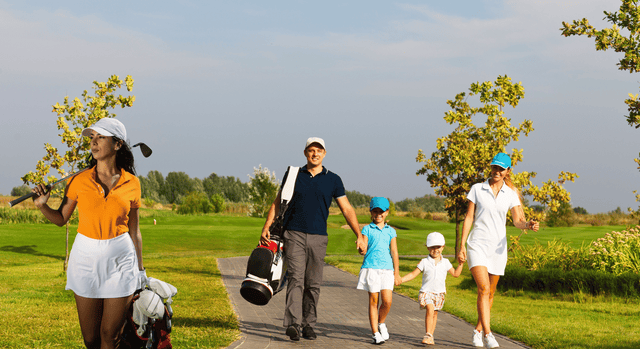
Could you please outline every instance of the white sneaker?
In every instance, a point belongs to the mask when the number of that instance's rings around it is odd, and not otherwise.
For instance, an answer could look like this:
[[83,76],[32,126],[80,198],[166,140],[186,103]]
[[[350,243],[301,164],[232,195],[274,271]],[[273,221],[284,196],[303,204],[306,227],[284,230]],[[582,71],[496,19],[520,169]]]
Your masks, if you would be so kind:
[[372,344],[378,344],[376,345],[383,344],[385,341],[382,337],[380,333],[381,332],[376,332],[373,336],[373,340]]
[[474,331],[472,337],[472,343],[474,347],[484,347],[483,338],[483,331],[478,331],[474,329]]
[[378,325],[380,334],[385,341],[389,339],[389,334],[385,323],[382,323]]
[[486,348],[496,348],[500,346],[492,333],[489,333],[483,337],[484,341],[484,344]]

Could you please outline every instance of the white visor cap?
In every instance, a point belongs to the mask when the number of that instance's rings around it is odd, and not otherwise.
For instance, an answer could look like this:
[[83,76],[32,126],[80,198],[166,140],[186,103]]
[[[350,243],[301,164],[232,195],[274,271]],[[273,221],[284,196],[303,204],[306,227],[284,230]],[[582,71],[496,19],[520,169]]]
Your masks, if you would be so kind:
[[114,118],[102,118],[91,126],[86,128],[82,131],[82,135],[88,137],[91,135],[91,130],[92,130],[103,136],[115,136],[121,140],[126,141],[126,130],[124,125],[118,120]]

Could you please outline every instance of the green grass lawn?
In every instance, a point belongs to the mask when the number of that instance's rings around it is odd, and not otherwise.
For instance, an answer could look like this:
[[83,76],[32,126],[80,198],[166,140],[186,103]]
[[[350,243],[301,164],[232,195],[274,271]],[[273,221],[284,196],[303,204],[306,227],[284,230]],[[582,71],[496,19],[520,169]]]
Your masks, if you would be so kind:
[[[237,320],[228,301],[216,263],[215,258],[248,255],[257,244],[264,219],[219,215],[193,216],[178,216],[172,213],[146,210],[141,214],[141,230],[143,234],[143,253],[148,274],[177,286],[179,292],[174,301],[175,318],[172,342],[176,348],[218,348],[230,345],[239,335]],[[72,292],[64,290],[66,276],[61,272],[64,257],[65,229],[49,224],[0,225],[0,315],[0,348],[83,348]],[[614,348],[640,348],[640,332],[634,325],[640,322],[639,301],[579,295],[551,296],[512,292],[497,296],[494,308],[493,329],[538,348],[586,348],[591,347]],[[454,225],[450,223],[391,216],[390,224],[398,229],[398,247],[401,255],[426,255],[424,244],[428,232],[441,231],[449,243],[444,254],[453,254]],[[342,216],[329,216],[329,240],[327,261],[356,274],[362,259],[355,251],[355,237],[351,231],[340,227],[346,223]],[[576,247],[622,227],[549,228],[523,236],[522,244],[561,238]],[[469,321],[475,321],[475,290],[460,286],[471,277],[466,270],[461,279],[448,278],[449,292],[445,309]],[[400,292],[416,298],[420,277],[398,288]],[[412,271],[419,259],[407,257],[401,260],[402,274]],[[361,223],[368,223],[369,217],[360,216]],[[75,235],[75,227],[71,227],[71,244]],[[508,234],[520,234],[517,229],[509,229]]]

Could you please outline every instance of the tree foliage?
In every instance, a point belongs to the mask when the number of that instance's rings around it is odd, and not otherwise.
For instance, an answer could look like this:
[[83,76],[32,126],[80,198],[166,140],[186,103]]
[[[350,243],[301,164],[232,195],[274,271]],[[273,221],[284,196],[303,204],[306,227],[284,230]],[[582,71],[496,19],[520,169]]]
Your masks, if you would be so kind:
[[57,103],[53,106],[53,110],[58,116],[57,127],[60,132],[61,142],[66,145],[67,149],[62,156],[58,150],[49,143],[45,143],[45,149],[46,155],[37,163],[35,172],[31,171],[21,178],[25,184],[37,184],[44,183],[47,178],[49,183],[57,179],[53,176],[47,177],[51,169],[55,169],[61,177],[68,175],[66,168],[72,173],[87,166],[90,154],[90,139],[81,135],[83,129],[106,117],[113,117],[117,115],[110,111],[118,106],[122,108],[131,107],[136,97],[132,95],[128,96],[115,95],[115,91],[125,84],[128,92],[132,91],[134,81],[131,76],[127,76],[124,82],[116,75],[112,75],[107,82],[93,81],[94,95],[90,95],[86,89],[82,94],[82,99],[76,97],[72,101],[66,96],[62,105]]
[[178,206],[177,213],[180,214],[190,214],[207,213],[214,212],[214,207],[213,205],[204,192],[194,192],[189,193],[182,198],[182,203]]
[[354,207],[364,207],[368,208],[370,204],[372,197],[372,196],[361,193],[357,191],[353,191],[345,190],[345,193],[350,204]]
[[[112,75],[107,82],[93,81],[94,95],[90,95],[86,89],[82,94],[82,99],[77,97],[70,101],[68,96],[64,97],[63,105],[57,103],[52,106],[53,112],[57,114],[57,128],[61,133],[59,134],[61,141],[67,148],[63,155],[53,146],[49,143],[45,143],[45,156],[37,162],[35,172],[30,171],[21,178],[25,184],[53,183],[57,179],[52,175],[48,176],[52,168],[56,170],[61,178],[88,166],[90,155],[90,139],[81,135],[83,129],[104,118],[117,116],[111,110],[119,106],[122,108],[131,107],[135,99],[135,95],[125,96],[114,93],[125,84],[127,91],[132,92],[134,79],[128,75],[124,82],[116,75]],[[63,267],[65,271],[68,261],[68,248],[69,226],[67,222],[66,231],[66,257]],[[64,186],[60,186],[54,194],[60,194]]]
[[31,188],[26,185],[24,185],[17,187],[13,187],[11,191],[11,196],[18,196],[20,197],[28,194],[31,192]]
[[417,197],[413,199],[407,198],[403,200],[396,202],[396,206],[400,211],[407,212],[420,210],[426,212],[444,212],[444,203],[445,199],[441,197],[436,196],[428,194],[422,197]]
[[259,167],[254,169],[253,176],[249,175],[250,179],[249,186],[249,198],[251,205],[251,215],[255,217],[266,217],[272,203],[276,198],[279,187],[279,183],[275,174],[270,172],[267,168],[263,168],[260,164]]
[[[617,64],[619,70],[628,71],[632,73],[640,71],[640,8],[638,0],[621,0],[621,5],[618,12],[603,11],[606,17],[602,18],[612,24],[612,28],[604,28],[599,30],[592,26],[586,18],[575,20],[571,23],[563,22],[560,30],[565,37],[585,35],[590,38],[594,37],[596,50],[603,51],[610,49],[624,54]],[[640,100],[638,94],[629,93],[628,97],[625,101],[628,107],[628,113],[625,117],[629,125],[636,128],[640,128]],[[634,159],[640,171],[640,153],[638,158]],[[636,213],[629,209],[636,217],[640,217],[640,207]],[[635,190],[636,201],[640,201],[640,196]]]
[[[464,219],[468,205],[466,196],[473,184],[483,182],[490,172],[490,161],[496,153],[505,151],[507,145],[513,141],[518,141],[521,134],[526,136],[533,131],[532,121],[525,120],[517,126],[513,126],[510,119],[504,116],[503,108],[507,105],[515,108],[524,96],[524,89],[521,83],[513,83],[507,75],[498,77],[494,83],[489,81],[472,83],[468,93],[462,92],[456,95],[454,99],[446,101],[452,109],[446,112],[444,119],[448,124],[456,126],[453,132],[437,140],[436,149],[429,159],[422,149],[418,151],[417,162],[424,163],[423,167],[417,171],[417,175],[426,175],[429,183],[437,195],[445,198],[444,207],[448,214],[456,223],[456,249],[459,245],[460,233],[460,224]],[[532,196],[534,200],[548,207],[552,210],[556,210],[561,202],[570,202],[569,193],[561,186],[566,180],[572,181],[578,176],[572,173],[561,172],[558,182],[549,181],[538,187],[532,184],[531,179],[536,177],[536,172],[511,173],[513,183],[518,187],[523,196]],[[523,160],[523,150],[513,149],[511,153],[512,167]],[[536,213],[524,206],[526,216],[542,220],[544,213]],[[480,128],[473,123],[473,118],[483,114],[487,119]],[[478,96],[481,106],[473,107],[467,102],[468,97]]]
[[203,180],[204,191],[208,194],[210,198],[217,194],[222,195],[227,201],[234,202],[246,202],[249,198],[249,185],[240,181],[240,179],[233,176],[219,176],[215,173],[211,173],[208,177]]
[[215,207],[217,201],[221,207],[225,206],[224,202],[247,202],[249,197],[249,184],[241,182],[238,178],[231,176],[226,177],[217,175],[213,173],[208,177],[203,179],[195,178],[190,178],[185,172],[170,172],[166,178],[158,171],[154,170],[149,172],[146,176],[139,176],[142,194],[142,198],[165,204],[180,203],[183,197],[192,192],[204,192]]

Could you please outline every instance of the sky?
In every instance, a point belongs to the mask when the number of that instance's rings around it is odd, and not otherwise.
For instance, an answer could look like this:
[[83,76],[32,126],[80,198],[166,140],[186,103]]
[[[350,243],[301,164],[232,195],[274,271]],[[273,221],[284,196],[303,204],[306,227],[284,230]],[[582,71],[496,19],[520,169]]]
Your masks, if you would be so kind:
[[602,20],[604,11],[618,11],[620,0],[532,1],[526,0],[412,1],[109,1],[0,1],[0,138],[5,143],[0,155],[0,193],[7,195],[45,154],[43,144],[48,142],[62,150],[52,106],[91,90],[93,80],[105,81],[112,75],[134,77],[134,107],[114,111],[127,128],[129,143],[145,142],[155,151],[150,158],[136,157],[138,173],[182,171],[201,180],[212,173],[248,180],[256,166],[266,167],[280,179],[288,166],[304,166],[303,145],[309,136],[323,137],[328,148],[323,165],[341,176],[347,189],[396,201],[435,193],[424,176],[415,174],[423,165],[415,161],[419,148],[429,155],[436,150],[436,140],[454,129],[443,120],[448,101],[477,81],[492,81],[505,74],[524,86],[525,97],[516,108],[504,108],[513,125],[531,119],[535,131],[506,147],[524,150],[523,159],[513,170],[538,172],[534,184],[556,179],[561,170],[579,174],[575,183],[565,183],[574,207],[581,206],[591,213],[638,207],[633,191],[640,188],[640,173],[633,159],[640,153],[640,132],[625,123],[627,93],[638,93],[640,77],[616,69],[621,53],[596,51],[593,38],[561,36],[561,22],[585,18],[598,28],[610,25]]

